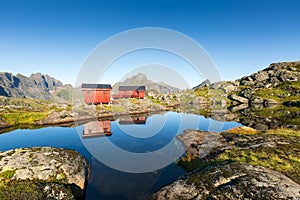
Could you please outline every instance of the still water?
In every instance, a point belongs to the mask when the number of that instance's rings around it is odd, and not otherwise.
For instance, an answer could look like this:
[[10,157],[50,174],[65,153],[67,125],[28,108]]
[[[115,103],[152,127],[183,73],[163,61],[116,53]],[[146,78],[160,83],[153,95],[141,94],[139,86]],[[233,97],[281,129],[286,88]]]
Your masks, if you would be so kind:
[[23,147],[44,146],[48,146],[73,149],[79,152],[89,161],[91,168],[91,173],[87,188],[86,199],[147,199],[154,192],[163,186],[168,184],[174,181],[184,173],[183,169],[174,163],[177,157],[181,155],[184,150],[181,142],[177,141],[176,136],[187,129],[207,131],[221,131],[242,125],[235,122],[220,122],[198,115],[170,112],[162,114],[157,114],[131,117],[133,116],[128,116],[117,118],[113,121],[94,121],[74,127],[48,127],[36,129],[20,129],[5,133],[0,134],[0,151]]

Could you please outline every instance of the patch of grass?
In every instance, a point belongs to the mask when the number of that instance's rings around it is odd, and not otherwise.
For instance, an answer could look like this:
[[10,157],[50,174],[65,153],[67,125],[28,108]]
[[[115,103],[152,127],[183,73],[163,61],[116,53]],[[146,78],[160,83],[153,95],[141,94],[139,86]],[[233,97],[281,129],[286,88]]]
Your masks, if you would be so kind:
[[280,129],[270,130],[269,130],[265,133],[270,134],[277,135],[287,137],[291,137],[291,136],[295,137],[299,137],[300,139],[300,133],[299,129],[298,131],[290,129],[282,128],[278,128]]
[[12,125],[30,124],[32,124],[36,121],[43,119],[48,116],[48,112],[27,112],[23,111],[25,112],[20,112],[4,113],[0,114],[0,117],[6,122]]
[[9,181],[11,182],[3,183],[1,184],[0,189],[0,199],[3,200],[20,199],[24,199],[37,200],[44,199],[46,198],[43,193],[43,187],[40,185],[36,183],[29,183],[26,181]]
[[203,88],[199,88],[194,90],[193,93],[194,95],[200,97],[198,96],[203,97],[204,97],[208,98],[209,96],[209,92],[207,87]]
[[7,170],[5,171],[0,173],[0,178],[2,178],[6,180],[7,180],[11,179],[14,175],[16,171],[17,170]]
[[115,113],[126,113],[127,111],[126,107],[124,106],[118,105],[114,105],[111,107],[111,111]]
[[215,161],[222,162],[228,161],[233,162],[240,162],[245,163],[256,166],[262,166],[274,170],[278,171],[288,176],[300,184],[300,156],[297,152],[292,150],[288,151],[286,149],[282,149],[278,148],[278,149],[266,147],[267,148],[245,149],[238,149],[226,150],[225,152],[218,155]]
[[297,82],[292,82],[284,83],[277,87],[278,88],[273,88],[271,89],[265,88],[257,90],[255,90],[254,95],[255,96],[260,97],[264,99],[273,99],[279,102],[290,101],[295,101],[299,100],[299,96],[295,95],[293,95],[293,91],[295,92],[299,92],[300,90],[300,81],[295,81]]

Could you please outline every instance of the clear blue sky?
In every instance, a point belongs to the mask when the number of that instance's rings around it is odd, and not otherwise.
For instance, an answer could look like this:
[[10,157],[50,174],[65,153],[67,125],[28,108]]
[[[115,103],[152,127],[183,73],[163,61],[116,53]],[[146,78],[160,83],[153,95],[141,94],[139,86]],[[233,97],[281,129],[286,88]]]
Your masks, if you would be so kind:
[[61,80],[65,83],[74,83],[76,77],[81,65],[90,52],[101,42],[112,35],[129,29],[143,27],[162,27],[172,29],[183,33],[194,39],[204,47],[214,61],[221,76],[225,80],[231,80],[254,72],[267,66],[272,62],[300,60],[300,0],[195,0],[154,0],[148,1],[138,0],[134,1],[124,0],[81,1],[77,0],[0,0],[0,71],[6,71],[28,75],[37,72],[47,73]]

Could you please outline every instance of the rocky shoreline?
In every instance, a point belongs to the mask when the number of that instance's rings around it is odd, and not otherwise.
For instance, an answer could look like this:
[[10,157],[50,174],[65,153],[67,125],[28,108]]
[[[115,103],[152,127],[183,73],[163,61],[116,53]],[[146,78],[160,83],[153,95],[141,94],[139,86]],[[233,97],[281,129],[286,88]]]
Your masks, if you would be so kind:
[[185,176],[171,184],[164,187],[152,195],[152,199],[256,199],[300,199],[300,169],[299,162],[300,132],[284,129],[280,129],[267,132],[261,132],[248,127],[238,127],[222,133],[218,133],[187,130],[177,138],[188,148],[185,156],[179,161],[179,165],[189,171]]
[[85,199],[85,189],[89,172],[89,166],[86,160],[78,152],[71,150],[58,148],[44,147],[34,147],[30,148],[23,148],[0,152],[0,199],[71,199]]

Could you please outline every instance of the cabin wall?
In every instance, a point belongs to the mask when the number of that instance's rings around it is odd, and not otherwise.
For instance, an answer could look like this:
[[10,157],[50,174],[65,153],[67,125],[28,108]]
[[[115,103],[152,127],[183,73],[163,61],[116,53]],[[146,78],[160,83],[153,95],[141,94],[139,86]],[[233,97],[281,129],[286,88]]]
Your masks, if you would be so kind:
[[119,93],[118,98],[144,98],[145,93],[144,91],[132,90],[120,90]]
[[87,104],[92,104],[109,103],[110,101],[110,90],[101,90],[97,89],[99,90],[85,90],[84,93],[84,102]]

